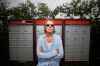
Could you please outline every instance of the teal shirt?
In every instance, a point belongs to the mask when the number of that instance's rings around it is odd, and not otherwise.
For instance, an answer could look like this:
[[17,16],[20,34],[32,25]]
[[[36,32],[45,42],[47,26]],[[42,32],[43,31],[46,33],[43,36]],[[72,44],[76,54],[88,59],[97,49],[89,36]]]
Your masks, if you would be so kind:
[[[38,40],[37,41],[37,48],[41,48],[42,50],[41,55],[40,53],[39,55],[37,51],[38,60],[38,66],[48,66],[48,64],[51,66],[51,65],[54,66],[59,66],[60,59],[62,58],[64,53],[63,52],[63,47],[61,37],[58,35],[54,34],[53,37],[53,41],[52,42],[53,44],[49,47],[48,48],[46,44],[47,42],[45,38],[45,35],[40,36]],[[53,51],[56,49],[58,49],[58,51],[59,53]]]

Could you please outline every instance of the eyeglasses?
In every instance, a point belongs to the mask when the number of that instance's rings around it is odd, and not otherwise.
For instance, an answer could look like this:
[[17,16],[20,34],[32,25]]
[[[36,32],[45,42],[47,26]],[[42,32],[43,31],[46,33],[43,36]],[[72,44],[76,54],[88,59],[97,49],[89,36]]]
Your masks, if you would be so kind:
[[48,27],[54,27],[54,25],[52,24],[48,24],[44,26]]

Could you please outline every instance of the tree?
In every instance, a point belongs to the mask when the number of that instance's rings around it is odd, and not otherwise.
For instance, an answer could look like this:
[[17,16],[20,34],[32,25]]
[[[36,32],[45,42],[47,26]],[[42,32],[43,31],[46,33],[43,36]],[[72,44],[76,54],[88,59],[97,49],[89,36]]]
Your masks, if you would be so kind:
[[35,5],[28,0],[27,1],[26,3],[20,3],[19,6],[15,7],[9,9],[10,15],[9,13],[10,19],[32,19],[32,17],[36,15],[36,13],[35,9],[36,9]]
[[51,10],[51,15],[50,15],[54,20],[55,18],[55,16],[60,13],[66,13],[66,7],[62,6],[57,6],[52,12]]
[[55,9],[56,13],[61,12],[65,13],[67,17],[68,16],[72,17],[75,16],[80,16],[80,18],[84,18],[95,19],[96,16],[97,18],[99,11],[96,9],[98,9],[97,2],[96,0],[72,0],[72,2],[68,4],[67,2],[63,5],[58,8],[58,7]]
[[39,18],[45,18],[49,16],[50,12],[50,11],[48,7],[45,3],[39,3],[37,7],[38,11],[38,14]]
[[53,11],[52,10],[50,15],[54,20],[55,17],[60,11],[59,7],[56,7]]
[[7,31],[7,16],[9,15],[8,12],[7,7],[8,9],[7,5],[8,7],[8,2],[1,0],[0,1],[0,23],[1,21],[0,28],[0,32],[2,30],[3,31]]
[[[72,6],[73,15],[78,15],[82,18],[86,18],[87,15],[90,19],[93,19],[96,15],[94,11],[93,13],[93,8],[97,8],[96,7],[98,8],[96,3],[98,3],[94,0],[83,0],[85,1],[81,0],[83,1],[79,0],[73,0],[70,5]],[[93,18],[93,16],[94,16],[94,17]]]

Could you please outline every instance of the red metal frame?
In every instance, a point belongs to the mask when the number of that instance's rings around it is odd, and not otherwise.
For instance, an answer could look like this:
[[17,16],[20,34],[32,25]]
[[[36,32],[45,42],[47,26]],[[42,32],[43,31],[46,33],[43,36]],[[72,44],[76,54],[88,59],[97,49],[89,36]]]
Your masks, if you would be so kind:
[[[94,22],[90,21],[92,20],[86,19],[51,19],[51,21],[53,21],[55,25],[60,25],[64,22],[65,25],[89,25]],[[27,24],[31,25],[29,24],[34,24],[35,21],[35,25],[41,25],[45,24],[46,21],[48,21],[48,19],[31,19],[33,20],[29,19],[31,20],[10,20],[8,24],[11,25],[29,25]]]
[[12,20],[8,21],[9,23],[7,24],[12,25],[29,25],[33,24],[32,20]]
[[91,21],[87,19],[65,19],[64,23],[65,21],[65,25],[90,25],[91,23]]

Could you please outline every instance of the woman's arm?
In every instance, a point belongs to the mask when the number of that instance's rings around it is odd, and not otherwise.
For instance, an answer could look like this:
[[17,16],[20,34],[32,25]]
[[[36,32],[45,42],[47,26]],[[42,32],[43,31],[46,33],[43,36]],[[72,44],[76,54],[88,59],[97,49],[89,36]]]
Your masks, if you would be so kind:
[[50,52],[42,52],[38,53],[38,57],[41,58],[47,58],[48,59],[56,56],[57,54],[56,50],[54,50]]
[[64,52],[62,42],[61,37],[58,37],[57,41],[58,45],[57,43],[58,47],[58,49],[56,49],[58,54],[57,54],[56,58],[62,58],[64,54]]
[[61,43],[58,49],[57,48],[58,52],[57,58],[62,58],[64,53],[63,51],[63,47]]
[[43,41],[44,40],[40,38],[37,42],[37,54],[38,58],[47,58],[48,59],[53,57],[57,55],[57,51],[55,50],[53,50],[49,52],[43,52],[42,45]]

